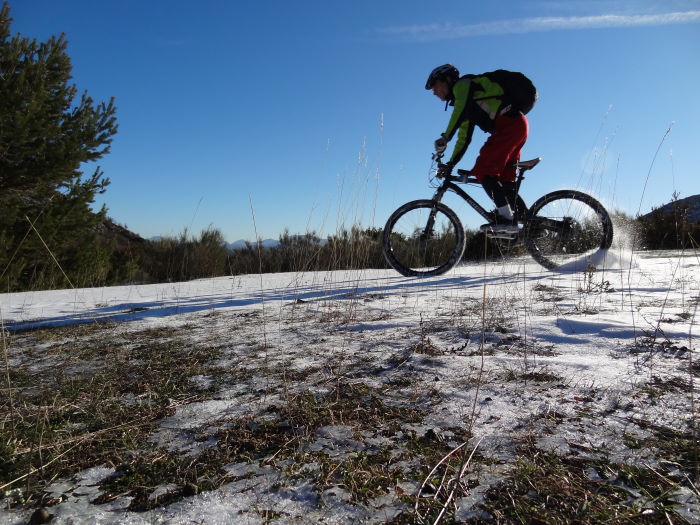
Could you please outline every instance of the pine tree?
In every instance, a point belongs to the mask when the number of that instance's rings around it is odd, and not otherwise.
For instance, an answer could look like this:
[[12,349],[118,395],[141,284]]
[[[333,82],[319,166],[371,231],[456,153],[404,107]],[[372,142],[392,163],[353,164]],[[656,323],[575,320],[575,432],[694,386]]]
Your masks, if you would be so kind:
[[77,99],[77,87],[70,84],[72,67],[64,34],[42,43],[19,35],[11,36],[9,3],[4,2],[0,13],[0,291],[93,284],[105,273],[103,266],[108,264],[109,253],[97,240],[97,227],[106,217],[105,207],[96,212],[91,208],[96,195],[104,192],[110,181],[98,167],[87,177],[80,168],[105,156],[117,130],[114,100],[97,104],[85,92]]

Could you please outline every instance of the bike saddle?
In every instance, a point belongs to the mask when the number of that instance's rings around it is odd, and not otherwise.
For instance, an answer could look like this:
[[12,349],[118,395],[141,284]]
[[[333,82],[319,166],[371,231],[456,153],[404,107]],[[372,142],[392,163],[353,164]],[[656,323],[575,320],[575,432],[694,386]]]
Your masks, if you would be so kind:
[[541,160],[541,158],[537,158],[526,161],[518,162],[514,165],[522,171],[525,171],[534,168]]

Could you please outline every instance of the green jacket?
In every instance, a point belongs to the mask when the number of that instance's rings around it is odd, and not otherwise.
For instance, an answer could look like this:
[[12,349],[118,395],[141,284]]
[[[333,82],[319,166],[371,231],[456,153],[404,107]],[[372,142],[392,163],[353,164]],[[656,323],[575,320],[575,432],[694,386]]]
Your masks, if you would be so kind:
[[449,162],[454,165],[461,160],[471,141],[475,125],[479,126],[485,132],[492,132],[494,120],[501,108],[504,91],[500,85],[483,76],[476,76],[466,75],[454,84],[449,102],[454,108],[443,136],[450,142],[456,133],[457,138],[452,155]]

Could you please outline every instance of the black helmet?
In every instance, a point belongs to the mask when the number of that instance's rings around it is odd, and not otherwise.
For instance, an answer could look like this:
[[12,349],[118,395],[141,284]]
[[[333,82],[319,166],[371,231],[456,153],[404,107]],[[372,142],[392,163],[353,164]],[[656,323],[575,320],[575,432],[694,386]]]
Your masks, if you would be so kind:
[[457,68],[450,64],[445,64],[434,69],[430,74],[425,86],[426,91],[431,89],[436,81],[441,80],[445,80],[451,85],[455,83],[459,78],[459,72]]

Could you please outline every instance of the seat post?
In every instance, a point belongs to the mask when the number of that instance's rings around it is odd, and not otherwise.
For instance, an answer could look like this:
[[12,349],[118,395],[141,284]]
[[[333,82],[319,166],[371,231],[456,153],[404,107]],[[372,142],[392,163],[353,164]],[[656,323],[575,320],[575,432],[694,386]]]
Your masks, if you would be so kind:
[[525,177],[524,177],[522,168],[518,167],[517,170],[516,185],[515,189],[516,191],[516,195],[519,195],[519,192],[520,186]]
[[528,209],[527,205],[524,201],[520,196],[519,192],[521,184],[524,179],[525,178],[523,174],[524,170],[519,167],[517,169],[518,171],[516,179],[515,188],[515,193],[514,198],[515,208],[513,212],[519,220],[522,220],[524,216]]

